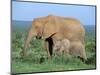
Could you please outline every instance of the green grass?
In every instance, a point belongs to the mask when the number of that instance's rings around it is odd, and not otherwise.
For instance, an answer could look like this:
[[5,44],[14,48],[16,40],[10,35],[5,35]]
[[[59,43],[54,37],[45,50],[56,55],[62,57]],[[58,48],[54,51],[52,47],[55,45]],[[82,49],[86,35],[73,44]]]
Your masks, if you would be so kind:
[[15,73],[23,73],[36,72],[40,72],[53,71],[57,71],[70,70],[74,70],[87,69],[96,68],[91,65],[88,65],[88,66],[84,64],[85,65],[78,66],[80,65],[70,64],[65,64],[67,65],[59,64],[53,64],[49,63],[41,64],[37,64],[22,62],[17,62],[16,64],[16,61],[11,64],[15,65],[11,67],[13,68],[12,72]]
[[[96,60],[95,55],[96,55],[95,51],[96,53],[95,46],[96,46],[95,43],[95,39],[94,37],[96,36],[92,35],[92,36],[88,34],[88,33],[87,31],[86,40],[86,52],[88,59],[86,63],[83,63],[80,59],[72,57],[69,57],[69,58],[65,56],[53,56],[51,61],[48,61],[47,58],[47,53],[45,49],[43,43],[44,45],[44,41],[42,40],[32,40],[32,42],[30,44],[28,49],[27,50],[27,57],[24,59],[22,59],[20,53],[22,50],[23,49],[27,34],[27,32],[26,31],[20,32],[22,31],[16,31],[12,32],[12,68],[11,66],[12,70],[12,73],[23,73],[38,72],[54,71],[60,71],[67,70],[65,71],[72,70],[88,69],[94,69],[96,68],[95,63],[96,65]],[[41,59],[43,60],[41,63]]]
[[51,62],[46,61],[40,64],[41,63],[37,63],[31,60],[32,61],[27,60],[29,61],[26,60],[18,59],[14,60],[12,62],[12,73],[25,73],[36,72],[40,72],[53,71],[57,71],[70,70],[74,70],[87,69],[91,69],[95,68],[95,65],[92,64],[91,66],[90,64],[88,65],[83,63],[78,59],[73,59],[72,61],[72,59],[68,61],[63,60],[65,61],[64,62],[58,59],[58,61],[53,59],[54,60],[49,61]]

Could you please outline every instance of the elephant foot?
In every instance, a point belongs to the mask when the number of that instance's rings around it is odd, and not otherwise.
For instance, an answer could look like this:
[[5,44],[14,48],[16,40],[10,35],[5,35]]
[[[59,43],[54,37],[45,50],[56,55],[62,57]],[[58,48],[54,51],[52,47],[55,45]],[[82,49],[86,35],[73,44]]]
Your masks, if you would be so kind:
[[52,58],[51,56],[48,56],[48,61],[50,62]]
[[26,52],[21,51],[20,54],[21,58],[26,58],[27,56]]
[[87,61],[83,58],[79,56],[77,57],[84,63]]

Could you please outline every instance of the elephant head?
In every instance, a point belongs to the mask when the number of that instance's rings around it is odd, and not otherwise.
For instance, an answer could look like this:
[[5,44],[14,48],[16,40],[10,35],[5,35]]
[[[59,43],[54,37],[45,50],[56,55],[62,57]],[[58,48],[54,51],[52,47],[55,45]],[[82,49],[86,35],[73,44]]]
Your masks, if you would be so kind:
[[27,48],[29,44],[33,37],[35,37],[39,39],[41,38],[45,39],[51,36],[56,33],[55,26],[55,24],[54,17],[51,15],[48,16],[40,18],[37,18],[33,20],[32,25],[29,31],[27,39],[24,46],[24,51],[23,49],[24,53],[23,51],[24,56],[26,53],[25,52],[27,51],[25,51]]

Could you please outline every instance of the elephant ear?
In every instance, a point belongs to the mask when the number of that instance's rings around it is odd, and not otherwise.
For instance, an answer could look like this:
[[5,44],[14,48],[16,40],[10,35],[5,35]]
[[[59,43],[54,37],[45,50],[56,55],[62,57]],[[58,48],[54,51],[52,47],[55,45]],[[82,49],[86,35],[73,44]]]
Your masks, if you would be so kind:
[[44,39],[48,38],[53,35],[56,34],[57,30],[57,27],[55,19],[53,17],[48,19],[45,21],[43,32],[43,37]]

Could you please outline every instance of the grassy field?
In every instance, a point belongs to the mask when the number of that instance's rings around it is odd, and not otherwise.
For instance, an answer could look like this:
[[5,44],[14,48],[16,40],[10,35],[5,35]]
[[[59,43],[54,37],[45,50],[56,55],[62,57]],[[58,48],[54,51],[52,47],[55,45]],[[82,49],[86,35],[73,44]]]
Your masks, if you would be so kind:
[[[23,49],[27,34],[28,28],[29,28],[27,25],[27,28],[19,27],[14,27],[13,25],[12,34],[12,68],[11,66],[12,70],[12,73],[23,73],[38,72],[55,71],[60,71],[67,70],[65,71],[72,70],[89,69],[95,69],[96,67],[96,56],[95,58],[96,53],[95,46],[96,48],[95,39],[95,29],[94,27],[88,26],[86,26],[86,52],[88,59],[84,64],[80,59],[71,57],[69,58],[63,55],[64,56],[53,56],[51,61],[49,62],[47,59],[47,54],[45,49],[43,45],[44,41],[42,40],[32,40],[32,42],[30,44],[28,49],[27,50],[27,57],[24,59],[21,58],[20,53],[22,50]],[[18,26],[20,25],[15,25]],[[43,61],[40,60],[42,59]],[[91,27],[91,29],[89,28]]]

